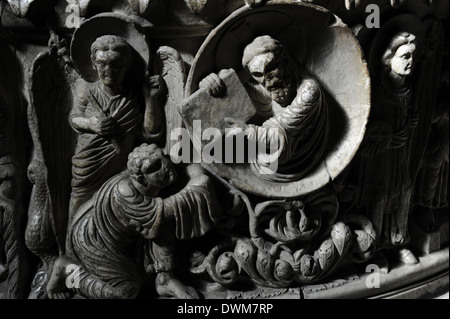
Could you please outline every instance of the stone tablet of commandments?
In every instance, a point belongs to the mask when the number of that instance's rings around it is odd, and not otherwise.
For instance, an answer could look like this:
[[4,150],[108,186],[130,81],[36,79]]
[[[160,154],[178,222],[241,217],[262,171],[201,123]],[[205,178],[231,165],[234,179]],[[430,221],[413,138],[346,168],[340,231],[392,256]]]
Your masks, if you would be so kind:
[[222,96],[217,98],[212,96],[204,89],[200,89],[190,96],[180,108],[180,112],[191,135],[192,129],[193,121],[197,120],[201,120],[202,131],[208,128],[214,128],[218,129],[223,133],[225,128],[231,127],[224,119],[231,118],[238,122],[246,122],[256,115],[256,110],[246,90],[235,71],[232,69],[227,69],[219,72],[218,76],[222,79],[226,87],[226,93]]

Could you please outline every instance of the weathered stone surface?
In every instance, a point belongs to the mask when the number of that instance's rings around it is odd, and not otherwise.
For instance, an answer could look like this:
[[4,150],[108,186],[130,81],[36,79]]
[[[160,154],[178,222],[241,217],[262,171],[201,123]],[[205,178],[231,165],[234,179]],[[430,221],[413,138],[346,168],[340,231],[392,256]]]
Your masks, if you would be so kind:
[[[201,133],[206,129],[211,128],[216,128],[225,135],[225,129],[231,126],[223,119],[230,118],[236,121],[243,122],[248,122],[257,114],[254,106],[239,78],[233,69],[228,70],[222,70],[218,75],[223,81],[226,87],[226,91],[225,95],[217,98],[212,97],[205,89],[200,89],[189,97],[180,107],[179,111],[185,120],[186,125],[192,130],[193,121],[201,121],[202,130]],[[201,153],[201,149],[196,150]]]
[[[245,191],[274,198],[293,197],[304,195],[318,189],[337,177],[353,158],[364,135],[370,108],[370,80],[365,60],[361,49],[348,28],[329,12],[319,7],[306,6],[300,3],[289,5],[282,1],[272,1],[265,6],[257,9],[242,8],[226,19],[217,29],[212,31],[199,51],[188,78],[187,86],[188,94],[195,92],[202,77],[214,70],[232,67],[238,74],[242,74],[242,53],[245,46],[257,35],[265,32],[275,35],[286,48],[296,62],[304,64],[307,70],[314,75],[326,93],[330,117],[339,120],[331,122],[325,159],[300,180],[287,183],[264,182],[243,165],[229,168],[224,165],[213,165],[214,171]],[[264,24],[269,16],[279,22],[270,25]],[[221,54],[227,49],[228,55]],[[306,24],[306,20],[315,22]]]
[[[448,1],[414,0],[300,0],[82,0],[0,1],[0,299],[123,298],[156,299],[162,298],[195,299],[430,298],[448,288],[448,165]],[[251,154],[250,146],[258,140],[266,152]],[[227,135],[238,141],[227,150]],[[212,135],[219,138],[210,145]]]

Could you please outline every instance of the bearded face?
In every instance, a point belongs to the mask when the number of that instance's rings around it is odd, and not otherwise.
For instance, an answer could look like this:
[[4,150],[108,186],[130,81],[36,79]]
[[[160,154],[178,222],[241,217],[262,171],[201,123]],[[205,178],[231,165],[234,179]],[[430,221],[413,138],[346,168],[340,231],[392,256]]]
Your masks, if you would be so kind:
[[276,56],[273,52],[257,55],[248,63],[248,69],[253,78],[263,86],[270,94],[273,100],[280,104],[282,107],[289,105],[293,98],[295,91],[295,87],[293,83],[293,78],[287,65],[287,61],[281,57]]

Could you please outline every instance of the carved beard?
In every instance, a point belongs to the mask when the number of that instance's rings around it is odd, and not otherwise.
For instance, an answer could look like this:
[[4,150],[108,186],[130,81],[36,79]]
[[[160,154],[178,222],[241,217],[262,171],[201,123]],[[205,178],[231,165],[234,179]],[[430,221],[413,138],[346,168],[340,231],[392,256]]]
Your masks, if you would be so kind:
[[273,89],[269,91],[272,99],[278,103],[283,106],[289,103],[290,94],[290,90],[291,84],[289,84],[285,87],[284,87]]
[[280,83],[275,86],[269,87],[266,89],[270,92],[271,98],[282,106],[286,106],[290,101],[292,84],[291,81],[281,81]]
[[282,106],[287,106],[291,102],[292,88],[293,84],[292,77],[287,73],[285,78],[274,78],[268,83],[266,83],[266,88],[270,94],[271,98]]

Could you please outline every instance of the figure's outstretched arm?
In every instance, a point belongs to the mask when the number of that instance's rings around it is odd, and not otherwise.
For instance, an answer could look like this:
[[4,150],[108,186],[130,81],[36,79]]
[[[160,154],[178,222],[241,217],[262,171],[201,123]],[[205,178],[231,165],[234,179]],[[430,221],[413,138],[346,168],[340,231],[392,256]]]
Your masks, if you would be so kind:
[[159,136],[162,128],[161,122],[162,116],[159,103],[157,99],[161,92],[161,88],[162,80],[159,75],[153,76],[146,75],[143,92],[144,90],[145,107],[143,129],[143,134],[146,139],[153,139],[157,136]]

